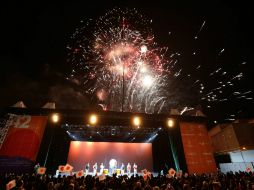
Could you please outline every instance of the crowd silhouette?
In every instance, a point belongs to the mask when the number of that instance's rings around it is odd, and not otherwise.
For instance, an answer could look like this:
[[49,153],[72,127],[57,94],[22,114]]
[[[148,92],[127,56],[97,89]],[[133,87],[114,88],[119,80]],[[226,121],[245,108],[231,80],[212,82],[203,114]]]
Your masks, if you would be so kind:
[[219,172],[215,174],[203,174],[201,175],[195,174],[171,177],[166,175],[150,176],[147,179],[140,175],[128,177],[127,175],[121,176],[105,176],[102,181],[99,176],[93,176],[89,175],[78,178],[75,175],[71,176],[52,176],[47,174],[39,175],[35,173],[31,174],[24,174],[20,175],[10,174],[2,175],[0,179],[0,189],[6,189],[9,182],[15,180],[15,186],[11,189],[28,190],[111,190],[160,190],[179,190],[183,189],[186,190],[193,189],[200,190],[233,189],[239,190],[248,189],[254,189],[254,172],[238,172],[234,173],[232,172],[225,174]]

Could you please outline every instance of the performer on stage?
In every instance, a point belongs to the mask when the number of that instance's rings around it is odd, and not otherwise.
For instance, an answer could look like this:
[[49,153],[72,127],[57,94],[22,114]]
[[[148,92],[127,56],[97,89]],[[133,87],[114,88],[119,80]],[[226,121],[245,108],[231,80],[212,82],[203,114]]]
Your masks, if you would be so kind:
[[93,166],[93,171],[94,177],[97,173],[97,164],[96,162]]
[[85,174],[88,175],[89,171],[90,165],[88,162],[85,167]]
[[102,162],[100,165],[100,175],[102,175],[103,174],[104,166]]
[[117,161],[115,159],[111,159],[109,163],[110,173],[110,174],[114,174],[116,171],[117,165]]
[[137,167],[136,163],[134,163],[133,168],[134,172],[134,176],[136,176],[137,172]]
[[127,165],[127,174],[130,175],[131,171],[131,166],[129,162]]
[[124,175],[124,166],[125,168],[124,163],[122,163],[121,168],[121,175]]

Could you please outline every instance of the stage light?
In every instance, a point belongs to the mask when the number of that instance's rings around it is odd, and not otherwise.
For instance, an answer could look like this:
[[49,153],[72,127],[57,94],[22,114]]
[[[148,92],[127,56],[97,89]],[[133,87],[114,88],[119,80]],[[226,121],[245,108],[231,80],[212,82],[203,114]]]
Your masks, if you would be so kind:
[[51,116],[51,119],[53,123],[57,123],[58,122],[60,118],[59,114],[55,113]]
[[137,116],[136,115],[133,119],[133,123],[134,125],[139,127],[141,123],[141,119]]
[[91,116],[90,114],[89,120],[89,124],[94,125],[98,122],[98,118],[97,115],[93,114]]
[[246,150],[246,147],[242,147],[242,150]]
[[168,119],[167,122],[167,126],[170,128],[174,127],[174,120],[172,119]]
[[159,136],[157,135],[159,134],[154,132],[153,134],[149,136],[149,139],[144,142],[148,143],[154,141],[157,136]]

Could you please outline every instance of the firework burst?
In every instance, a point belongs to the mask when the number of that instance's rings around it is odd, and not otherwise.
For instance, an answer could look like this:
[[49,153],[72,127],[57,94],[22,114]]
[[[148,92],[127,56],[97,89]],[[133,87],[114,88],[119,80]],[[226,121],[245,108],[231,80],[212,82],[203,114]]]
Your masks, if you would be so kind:
[[123,11],[118,9],[114,9],[99,19],[95,23],[91,22],[81,29],[76,31],[72,37],[74,42],[73,46],[69,46],[70,51],[69,60],[72,64],[74,68],[70,80],[75,80],[84,85],[87,93],[94,94],[104,105],[107,109],[117,111],[130,111],[152,113],[161,111],[166,101],[166,82],[168,77],[166,67],[168,62],[163,57],[166,52],[166,48],[159,48],[154,41],[154,37],[149,26],[152,21],[139,14],[134,10],[129,10]]
[[[184,65],[180,63],[181,53],[170,50],[169,52],[167,47],[158,47],[151,29],[152,20],[140,14],[134,9],[121,10],[116,8],[96,20],[90,20],[83,26],[77,29],[71,38],[71,42],[68,46],[68,62],[72,64],[73,69],[71,74],[68,79],[83,87],[84,93],[89,94],[105,109],[116,111],[123,111],[153,113],[168,112],[170,108],[175,107],[182,109],[182,113],[191,106],[205,102],[208,109],[211,102],[217,102],[226,101],[231,98],[239,98],[252,99],[251,95],[251,91],[238,92],[233,90],[234,82],[242,79],[244,73],[230,73],[220,67],[214,68],[209,72],[205,76],[214,77],[213,85],[207,85],[206,79],[199,77],[199,73],[203,72],[203,65],[193,65],[192,72],[186,70]],[[204,21],[194,37],[195,42],[199,40],[199,35],[206,26],[206,21]],[[221,49],[218,53],[218,57],[224,54],[225,49]],[[198,52],[194,51],[191,56],[197,56]],[[225,94],[223,89],[227,89]],[[244,61],[242,65],[247,64]]]

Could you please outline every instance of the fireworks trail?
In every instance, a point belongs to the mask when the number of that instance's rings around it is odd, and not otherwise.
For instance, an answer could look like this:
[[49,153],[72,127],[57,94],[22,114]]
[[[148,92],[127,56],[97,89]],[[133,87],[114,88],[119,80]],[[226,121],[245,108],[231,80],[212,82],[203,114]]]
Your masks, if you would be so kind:
[[[67,79],[82,87],[81,91],[86,94],[90,94],[92,99],[96,99],[98,104],[105,110],[137,112],[154,113],[169,112],[170,108],[178,108],[183,115],[185,111],[192,110],[194,105],[205,104],[207,108],[211,108],[211,102],[223,102],[235,99],[239,99],[252,100],[252,91],[236,91],[233,86],[240,81],[244,76],[244,72],[229,72],[221,65],[215,64],[209,71],[205,70],[203,65],[194,65],[192,70],[187,69],[181,61],[181,56],[186,52],[175,52],[165,47],[161,47],[157,44],[151,28],[152,20],[140,14],[134,9],[130,9],[123,10],[115,8],[96,20],[90,20],[81,27],[76,29],[71,38],[71,43],[67,46],[68,52],[68,62],[72,65],[73,69],[70,75]],[[204,20],[194,39],[198,42],[198,36],[207,22]],[[203,77],[198,77],[204,72],[212,81],[212,85]],[[227,51],[222,47],[217,56],[220,57]],[[248,63],[244,61],[238,65],[245,65]],[[191,56],[197,56],[196,51]]]
[[203,21],[203,22],[199,30],[194,38],[194,39],[198,39],[198,36],[199,34],[202,30],[206,22],[207,21]]

